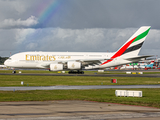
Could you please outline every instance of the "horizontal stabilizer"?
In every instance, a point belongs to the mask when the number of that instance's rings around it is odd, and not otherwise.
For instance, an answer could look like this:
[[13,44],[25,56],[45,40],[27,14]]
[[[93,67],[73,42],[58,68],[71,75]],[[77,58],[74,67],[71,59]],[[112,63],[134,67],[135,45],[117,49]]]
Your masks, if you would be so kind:
[[78,61],[85,62],[98,62],[106,60],[110,60],[108,59],[83,59],[85,60],[82,59]]
[[133,61],[139,60],[138,61],[142,59],[143,58],[153,57],[153,55],[147,55],[145,56],[140,56],[128,58],[126,58],[126,60]]

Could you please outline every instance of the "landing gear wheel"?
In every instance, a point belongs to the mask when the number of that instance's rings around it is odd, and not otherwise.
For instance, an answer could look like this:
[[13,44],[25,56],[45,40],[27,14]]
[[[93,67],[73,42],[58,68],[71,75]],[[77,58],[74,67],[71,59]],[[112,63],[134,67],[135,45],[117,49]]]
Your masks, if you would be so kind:
[[81,70],[74,71],[72,70],[67,73],[69,74],[84,74],[84,71],[79,71]]

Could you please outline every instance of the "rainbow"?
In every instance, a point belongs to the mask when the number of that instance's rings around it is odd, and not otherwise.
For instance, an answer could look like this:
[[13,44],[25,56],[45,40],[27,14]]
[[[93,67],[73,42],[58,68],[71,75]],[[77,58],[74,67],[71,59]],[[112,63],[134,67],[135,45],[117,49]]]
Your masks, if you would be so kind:
[[45,25],[49,23],[51,19],[58,11],[61,6],[63,1],[61,0],[47,0],[49,1],[45,1],[42,5],[42,3],[38,6],[38,10],[39,18],[38,16],[39,27],[45,27]]
[[[39,29],[35,29],[34,32],[30,32],[32,33],[28,32],[28,34],[26,36],[26,40],[24,42],[25,45],[29,45],[31,43],[37,43],[35,44],[39,43],[39,41],[38,43],[39,39],[42,35],[41,33],[42,33],[41,27],[42,28],[48,27],[46,26],[51,22],[53,22],[53,19],[52,18],[61,12],[60,11],[59,9],[63,7],[65,0],[44,0],[38,3],[36,1],[37,5],[37,8],[35,8],[35,12],[36,16],[38,19],[38,24],[34,27]],[[47,33],[43,33],[43,35],[46,34]]]

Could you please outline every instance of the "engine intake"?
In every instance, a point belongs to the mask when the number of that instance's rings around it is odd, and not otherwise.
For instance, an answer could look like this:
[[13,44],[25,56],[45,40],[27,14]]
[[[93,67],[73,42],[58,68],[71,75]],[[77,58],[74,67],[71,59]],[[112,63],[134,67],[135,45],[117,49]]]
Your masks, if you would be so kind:
[[63,64],[50,64],[50,70],[52,71],[56,71],[63,70]]
[[68,69],[74,70],[78,70],[81,69],[81,63],[79,62],[68,62],[67,65]]

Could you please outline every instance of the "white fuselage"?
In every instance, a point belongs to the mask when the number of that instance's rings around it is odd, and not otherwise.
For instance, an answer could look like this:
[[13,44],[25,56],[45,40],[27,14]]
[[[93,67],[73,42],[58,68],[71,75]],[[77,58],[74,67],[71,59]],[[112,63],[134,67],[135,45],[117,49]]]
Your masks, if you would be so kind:
[[[111,58],[111,57],[114,53],[95,52],[21,52],[23,53],[18,53],[12,56],[7,60],[5,61],[5,65],[10,67],[17,68],[49,68],[49,65],[52,64],[62,64],[67,65],[67,62],[70,61],[77,62],[81,62],[82,64],[82,68],[85,69],[90,69],[103,68],[120,65],[123,64],[129,63],[130,61],[123,60],[119,57],[118,57],[112,61],[104,65],[102,65],[100,64],[106,61],[106,60]],[[96,61],[98,60],[102,61],[101,62],[97,64]],[[63,68],[65,69],[69,68],[67,66]],[[95,64],[92,63],[95,61]]]

